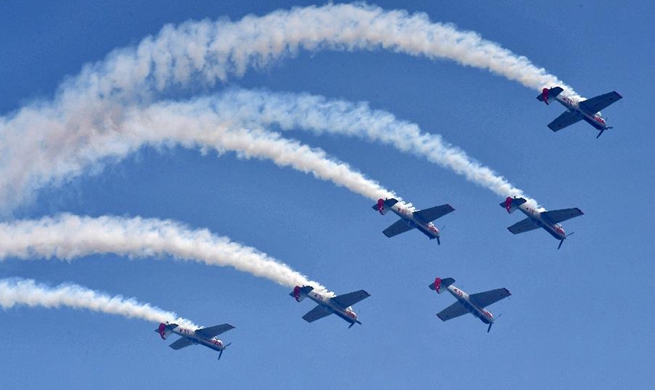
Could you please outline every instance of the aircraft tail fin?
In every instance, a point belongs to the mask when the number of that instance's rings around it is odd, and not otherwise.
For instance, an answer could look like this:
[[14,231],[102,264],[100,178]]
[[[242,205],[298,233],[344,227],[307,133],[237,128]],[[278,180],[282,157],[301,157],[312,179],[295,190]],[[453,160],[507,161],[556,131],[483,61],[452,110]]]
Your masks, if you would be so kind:
[[398,200],[394,198],[391,198],[387,199],[379,199],[377,203],[371,207],[382,215],[386,214],[392,206],[399,202],[398,201]]
[[305,286],[301,287],[299,286],[295,286],[294,289],[289,295],[293,297],[297,302],[301,302],[307,295],[307,294],[313,290],[313,287],[309,286]]
[[443,278],[436,277],[435,282],[429,285],[429,288],[436,291],[436,292],[440,294],[443,291],[449,286],[453,284],[456,281],[452,278]]
[[537,100],[545,102],[548,105],[550,101],[556,98],[563,90],[561,87],[554,87],[549,89],[545,87],[542,91],[542,93],[537,96]]
[[179,325],[175,324],[171,324],[167,323],[166,324],[162,323],[160,323],[158,328],[154,330],[156,331],[155,332],[159,333],[162,339],[166,340],[168,336],[172,333],[172,329],[176,328]]
[[507,197],[505,201],[500,203],[500,206],[506,209],[508,213],[512,213],[523,204],[527,202],[527,200],[523,198],[511,197]]

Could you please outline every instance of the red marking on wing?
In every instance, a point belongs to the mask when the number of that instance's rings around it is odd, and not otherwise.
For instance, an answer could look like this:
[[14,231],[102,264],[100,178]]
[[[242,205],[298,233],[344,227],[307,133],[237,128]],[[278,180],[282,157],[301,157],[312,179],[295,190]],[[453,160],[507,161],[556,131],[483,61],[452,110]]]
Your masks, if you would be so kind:
[[383,199],[379,199],[377,204],[379,213],[382,215],[383,215],[384,207],[384,201]]

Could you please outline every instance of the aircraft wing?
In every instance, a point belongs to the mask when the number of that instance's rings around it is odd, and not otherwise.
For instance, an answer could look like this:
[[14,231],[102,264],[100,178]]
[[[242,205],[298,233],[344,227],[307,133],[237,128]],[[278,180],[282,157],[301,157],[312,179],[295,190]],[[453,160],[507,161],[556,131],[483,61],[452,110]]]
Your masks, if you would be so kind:
[[443,321],[447,321],[465,314],[469,313],[468,309],[466,309],[464,305],[457,301],[436,315]]
[[479,306],[483,308],[488,306],[511,295],[511,293],[505,288],[497,289],[470,295],[469,298]]
[[384,235],[390,238],[399,234],[404,233],[408,231],[413,229],[414,227],[410,226],[405,220],[401,219],[396,222],[383,231]]
[[344,294],[331,298],[332,301],[336,303],[340,306],[344,308],[351,306],[370,296],[370,294],[364,290],[360,290],[358,291]]
[[227,324],[220,325],[209,327],[198,329],[194,332],[207,338],[212,338],[223,333],[235,328],[233,325]]
[[448,204],[438,206],[427,209],[419,210],[421,211],[414,212],[413,216],[418,216],[418,218],[422,220],[426,223],[431,222],[455,210],[454,208]]
[[508,226],[508,230],[514,234],[517,234],[533,230],[539,228],[540,226],[530,218],[526,218],[521,221],[509,227]]
[[542,212],[541,215],[554,224],[562,222],[567,220],[585,214],[578,208],[571,208],[569,209],[564,209]]
[[583,119],[572,112],[566,111],[558,117],[547,126],[552,130],[556,132],[577,122]]
[[622,98],[623,97],[614,91],[609,93],[608,93],[591,98],[579,103],[579,105],[587,110],[592,113],[596,113],[602,110]]
[[190,339],[183,337],[176,341],[171,344],[170,345],[171,349],[178,350],[194,344]]
[[330,310],[323,306],[319,305],[316,306],[316,307],[307,313],[301,318],[305,319],[308,322],[313,322],[320,319],[332,314]]

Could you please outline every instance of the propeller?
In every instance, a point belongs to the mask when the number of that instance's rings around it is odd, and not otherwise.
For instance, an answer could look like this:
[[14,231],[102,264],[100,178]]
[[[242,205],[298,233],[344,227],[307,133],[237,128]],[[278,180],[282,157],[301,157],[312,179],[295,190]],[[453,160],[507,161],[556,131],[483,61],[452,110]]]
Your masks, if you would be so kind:
[[230,343],[229,343],[225,345],[224,346],[219,353],[218,360],[220,360],[223,353],[225,349],[226,348],[232,344]]
[[574,234],[576,232],[572,232],[568,234],[560,241],[559,247],[558,245],[558,250],[560,249],[565,239]]

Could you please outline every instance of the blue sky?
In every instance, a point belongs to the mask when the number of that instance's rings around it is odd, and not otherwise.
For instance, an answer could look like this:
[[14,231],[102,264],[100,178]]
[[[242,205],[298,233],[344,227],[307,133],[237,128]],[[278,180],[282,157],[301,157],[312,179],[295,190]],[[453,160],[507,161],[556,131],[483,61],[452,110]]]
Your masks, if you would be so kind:
[[[229,322],[237,327],[223,338],[232,344],[218,364],[212,351],[198,347],[173,352],[153,331],[156,324],[86,311],[18,308],[0,312],[4,335],[0,344],[0,388],[65,388],[128,389],[161,387],[228,388],[419,388],[437,384],[469,388],[643,388],[654,381],[655,317],[649,312],[653,302],[653,167],[650,97],[654,79],[653,6],[644,2],[589,2],[565,3],[504,1],[489,3],[405,1],[404,10],[427,13],[432,21],[453,23],[462,30],[472,30],[543,67],[588,97],[615,90],[625,98],[603,112],[615,128],[596,141],[596,132],[583,122],[555,134],[545,126],[564,110],[559,106],[538,104],[535,91],[484,70],[378,50],[371,52],[303,52],[204,91],[195,87],[171,92],[166,98],[178,100],[235,87],[283,92],[303,92],[356,102],[364,101],[441,136],[500,174],[550,209],[580,207],[586,214],[563,225],[575,234],[557,251],[557,242],[541,230],[513,237],[505,228],[521,219],[500,209],[502,197],[426,160],[374,142],[291,130],[285,136],[319,147],[422,208],[448,203],[457,210],[436,223],[444,228],[441,247],[415,231],[389,240],[380,232],[396,219],[373,213],[371,200],[300,172],[264,161],[179,148],[159,150],[145,148],[93,175],[82,175],[60,186],[43,187],[35,201],[25,204],[4,220],[39,218],[64,212],[95,217],[109,215],[171,219],[224,236],[267,253],[340,294],[365,288],[372,296],[355,307],[364,325],[351,328],[334,316],[309,325],[300,317],[313,306],[293,301],[284,286],[234,270],[160,259],[131,260],[113,255],[89,256],[74,262],[6,260],[0,264],[0,277],[31,278],[53,285],[68,281],[108,293],[137,298],[205,325]],[[63,79],[78,74],[84,64],[100,61],[114,49],[133,45],[170,23],[228,17],[235,21],[250,13],[263,15],[277,9],[315,4],[301,1],[233,2],[169,1],[166,5],[147,1],[68,1],[66,7],[45,1],[9,1],[0,6],[0,44],[4,60],[0,62],[0,110],[4,118],[34,100],[50,100]],[[514,295],[489,309],[500,318],[491,333],[472,315],[443,323],[434,314],[454,302],[450,296],[435,294],[427,288],[435,276],[454,277],[459,287],[472,293],[503,286]],[[396,9],[395,2],[377,2],[383,9]]]

